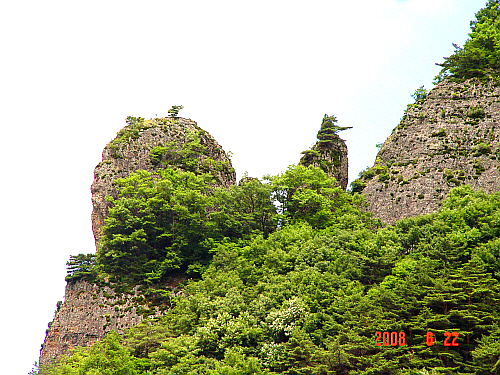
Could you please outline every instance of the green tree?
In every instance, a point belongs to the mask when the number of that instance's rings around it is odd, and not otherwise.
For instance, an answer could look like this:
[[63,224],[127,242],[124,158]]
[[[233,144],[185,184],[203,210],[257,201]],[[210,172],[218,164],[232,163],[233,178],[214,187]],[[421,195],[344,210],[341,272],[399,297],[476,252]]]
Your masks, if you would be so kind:
[[500,374],[500,328],[497,323],[488,335],[484,335],[479,341],[479,344],[471,354],[474,360],[474,366],[475,374],[481,375],[494,374]]
[[114,180],[119,191],[117,200],[109,197],[111,204],[99,244],[97,255],[97,262],[99,271],[135,282],[142,281],[158,281],[175,271],[199,273],[212,256],[210,250],[220,241],[236,241],[244,237],[261,234],[266,237],[277,228],[277,214],[271,198],[272,187],[255,179],[246,179],[237,186],[232,186],[228,189],[214,187],[214,178],[209,174],[198,174],[167,167],[154,174],[144,171],[134,172],[126,178]]
[[[181,296],[173,297],[168,290],[160,290],[171,299],[169,307],[161,318],[144,322],[120,336],[113,332],[105,339],[87,348],[80,348],[53,368],[43,369],[44,375],[109,374],[179,375],[188,374],[317,374],[481,374],[500,373],[500,314],[498,307],[500,300],[500,193],[486,194],[465,186],[453,188],[437,213],[405,219],[383,227],[360,209],[359,196],[346,194],[320,168],[291,166],[287,171],[264,182],[246,177],[236,186],[226,189],[215,188],[211,176],[167,168],[159,174],[139,172],[117,182],[118,198],[114,200],[106,226],[103,247],[98,250],[97,265],[110,274],[130,275],[136,283],[161,279],[173,270],[187,271],[192,264],[204,263],[198,270],[202,277],[186,280]],[[375,346],[376,332],[405,333],[405,345]],[[444,346],[446,332],[458,332],[458,347]],[[273,228],[277,215],[273,212],[275,199],[280,205],[281,225]],[[434,333],[433,345],[427,345],[427,332]],[[170,262],[163,269],[156,267],[164,261]]]
[[112,203],[100,241],[97,256],[98,270],[132,280],[159,280],[173,270],[179,269],[186,270],[190,265],[193,269],[198,265],[205,263],[209,259],[210,240],[220,239],[220,233],[206,211],[214,210],[213,188],[209,185],[214,182],[209,174],[198,174],[167,168],[155,174],[144,171],[135,172],[124,179],[114,180],[120,192],[117,199],[109,198]]
[[92,278],[95,274],[94,265],[95,267],[95,254],[79,254],[75,256],[71,255],[69,260],[66,264],[67,268],[67,272],[66,281],[75,280],[82,278]]
[[424,89],[426,88],[422,85],[417,89],[415,91],[411,96],[415,101],[416,103],[425,99],[429,91],[430,90]]
[[261,234],[265,237],[276,230],[278,221],[276,209],[271,198],[273,186],[269,183],[264,183],[256,178],[251,178],[245,175],[240,181],[238,185],[231,186],[227,189],[219,189],[215,192],[218,210],[211,216],[223,230],[223,236],[231,238],[240,238],[246,235],[255,234]]
[[280,175],[272,177],[266,177],[270,179],[274,189],[274,197],[280,204],[279,211],[285,223],[294,223],[300,221],[304,221],[317,228],[324,228],[335,223],[340,217],[349,212],[359,214],[361,218],[369,215],[363,215],[356,207],[355,203],[362,204],[358,201],[338,187],[335,179],[329,176],[320,168],[311,166],[307,167],[300,165],[289,167],[287,171]]
[[83,374],[108,375],[134,375],[138,374],[136,362],[129,349],[123,346],[120,341],[120,336],[114,331],[110,331],[103,340],[95,343],[90,348],[78,347],[71,356],[64,356],[56,368],[47,370],[44,374],[51,375],[79,375]]
[[184,108],[182,105],[175,105],[170,109],[168,110],[169,116],[170,117],[178,117],[178,114],[180,110]]
[[321,142],[327,142],[338,137],[337,133],[344,130],[350,129],[353,127],[342,127],[337,125],[338,119],[334,116],[328,116],[326,113],[323,118],[322,123],[317,135],[317,139]]
[[441,76],[451,75],[455,79],[463,80],[475,77],[483,78],[492,77],[498,77],[500,65],[500,4],[498,0],[489,0],[484,8],[477,12],[475,21],[471,21],[471,31],[463,47],[454,44],[455,52],[442,63],[437,65],[442,67]]

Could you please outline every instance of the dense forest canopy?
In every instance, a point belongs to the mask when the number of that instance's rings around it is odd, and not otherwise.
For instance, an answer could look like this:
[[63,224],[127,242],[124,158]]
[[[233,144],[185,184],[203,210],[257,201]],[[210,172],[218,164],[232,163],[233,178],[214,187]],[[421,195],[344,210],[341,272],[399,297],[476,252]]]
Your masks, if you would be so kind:
[[74,271],[79,258],[84,267],[74,275],[100,282],[110,277],[121,285],[139,283],[154,290],[177,269],[192,276],[184,287],[184,296],[175,298],[162,317],[145,321],[122,335],[111,332],[104,340],[86,348],[77,348],[72,356],[65,357],[55,366],[44,368],[43,374],[343,374],[483,374],[500,373],[500,326],[500,193],[487,195],[464,185],[453,189],[439,211],[433,214],[406,219],[385,227],[361,210],[363,198],[344,192],[320,168],[293,166],[281,175],[268,177],[263,181],[247,177],[229,190],[214,188],[210,176],[167,168],[156,176],[141,171],[119,181],[120,195],[113,203],[91,276],[88,267],[89,258],[73,257],[69,269]]

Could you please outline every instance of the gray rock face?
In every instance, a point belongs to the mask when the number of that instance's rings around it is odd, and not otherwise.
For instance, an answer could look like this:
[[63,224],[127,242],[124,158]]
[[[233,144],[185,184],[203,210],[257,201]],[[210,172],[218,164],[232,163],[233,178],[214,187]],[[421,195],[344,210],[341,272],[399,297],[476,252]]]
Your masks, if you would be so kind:
[[310,150],[306,151],[304,155],[300,160],[299,164],[306,166],[313,165],[313,166],[322,168],[330,177],[334,177],[337,181],[338,185],[344,190],[346,190],[348,182],[348,164],[347,147],[344,140],[337,135],[335,137],[327,142],[317,141]]
[[113,330],[121,333],[126,329],[138,324],[145,315],[158,316],[159,310],[150,309],[145,305],[137,302],[138,288],[134,290],[132,294],[116,294],[112,288],[99,286],[80,279],[79,281],[69,282],[66,287],[64,302],[56,312],[54,319],[51,323],[41,350],[39,363],[42,365],[55,362],[62,354],[68,354],[70,350],[78,346],[88,346],[97,340],[103,339],[108,331]]
[[[220,170],[208,167],[207,172],[211,172],[218,181],[218,185],[227,187],[236,183],[236,175],[229,158],[222,148],[209,133],[199,128],[195,122],[189,119],[179,118],[158,118],[151,120],[129,124],[118,133],[117,137],[106,146],[102,155],[102,162],[97,165],[94,172],[94,180],[91,188],[93,208],[92,217],[92,224],[94,236],[97,242],[100,236],[109,205],[105,200],[106,196],[110,195],[116,198],[117,192],[113,185],[113,180],[125,177],[136,170],[145,170],[151,172],[155,172],[167,165],[172,165],[183,168],[179,164],[181,157],[176,158],[172,156],[176,149],[180,150],[182,146],[191,140],[194,133],[199,139],[200,146],[205,149],[201,155],[196,155],[202,167],[208,159],[212,159],[222,164]],[[170,161],[162,154],[163,159],[152,157],[151,151],[157,147],[166,147],[171,150],[166,153],[171,156]]]
[[380,149],[374,167],[365,172],[363,193],[367,198],[369,205],[368,209],[384,222],[393,223],[398,219],[436,211],[449,190],[458,185],[469,184],[475,190],[481,189],[487,193],[497,191],[500,186],[499,160],[500,156],[499,142],[500,134],[500,87],[496,86],[492,81],[485,83],[473,79],[462,83],[444,81],[431,90],[425,99],[409,106],[400,124],[396,127]]

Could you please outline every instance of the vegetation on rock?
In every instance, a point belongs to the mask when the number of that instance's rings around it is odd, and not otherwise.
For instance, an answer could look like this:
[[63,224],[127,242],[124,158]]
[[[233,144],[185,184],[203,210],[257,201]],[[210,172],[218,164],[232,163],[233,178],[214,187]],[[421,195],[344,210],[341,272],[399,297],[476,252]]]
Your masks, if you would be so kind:
[[177,117],[180,110],[184,108],[182,105],[175,105],[170,109],[168,110],[169,116],[170,117]]
[[310,150],[306,150],[302,152],[303,156],[299,164],[305,166],[316,166],[321,168],[328,176],[333,177],[337,180],[337,185],[340,185],[344,190],[347,186],[347,175],[348,171],[347,154],[347,148],[344,141],[338,136],[338,132],[352,128],[338,126],[336,117],[325,114],[322,121],[320,129],[317,134],[317,141]]
[[79,254],[75,256],[70,256],[70,260],[66,263],[67,267],[67,272],[66,281],[76,280],[81,278],[85,278],[89,280],[93,279],[95,275],[94,264],[95,266],[95,254]]
[[471,78],[498,78],[500,73],[500,4],[499,0],[488,0],[486,6],[476,13],[476,19],[471,22],[471,31],[463,47],[453,44],[455,48],[455,52],[451,56],[447,57],[443,63],[437,64],[442,67],[440,75],[436,77],[437,81],[447,77],[462,81]]

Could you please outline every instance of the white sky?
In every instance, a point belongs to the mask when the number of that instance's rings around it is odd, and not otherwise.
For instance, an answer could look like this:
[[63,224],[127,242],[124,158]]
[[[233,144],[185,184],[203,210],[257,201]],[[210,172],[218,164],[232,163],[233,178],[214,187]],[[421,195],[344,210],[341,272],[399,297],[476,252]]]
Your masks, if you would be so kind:
[[185,105],[180,115],[194,120],[215,137],[225,150],[234,152],[233,163],[239,177],[246,171],[255,177],[283,172],[289,164],[297,163],[303,151],[313,144],[324,113],[336,115],[340,125],[354,127],[340,134],[347,141],[351,182],[367,165],[372,165],[377,150],[374,144],[384,141],[398,123],[415,89],[424,84],[428,89],[439,68],[433,64],[453,52],[452,42],[462,45],[469,31],[469,22],[487,0],[442,0],[272,1],[202,1],[196,0],[172,1],[47,1],[19,0],[0,3],[0,115],[1,131],[0,140],[2,213],[0,227],[2,258],[0,263],[1,307],[0,373],[12,375],[27,374],[38,357],[47,325],[64,293],[65,263],[71,254],[95,252],[90,221],[91,208],[90,191],[95,166],[101,159],[102,149],[123,126],[127,115],[144,117],[165,116],[172,105]]

